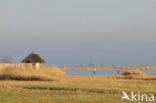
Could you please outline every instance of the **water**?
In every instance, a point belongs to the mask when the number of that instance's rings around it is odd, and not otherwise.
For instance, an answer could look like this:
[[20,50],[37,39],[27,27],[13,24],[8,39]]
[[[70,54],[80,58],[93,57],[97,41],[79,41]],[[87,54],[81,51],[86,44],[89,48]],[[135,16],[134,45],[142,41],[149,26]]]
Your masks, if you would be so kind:
[[143,70],[141,71],[151,75],[156,75],[156,70]]
[[[93,75],[93,71],[90,71],[86,70],[88,71],[82,70],[65,70],[67,71],[63,71],[67,73],[67,75],[75,76],[74,75],[76,76],[77,75],[83,76],[87,76],[94,75],[94,74]],[[117,71],[115,70],[100,70],[95,72],[97,73],[95,75],[97,75],[102,76],[106,76],[117,75]],[[156,70],[143,70],[143,72],[144,72],[151,75],[156,75]],[[122,74],[123,71],[120,70],[120,74]]]

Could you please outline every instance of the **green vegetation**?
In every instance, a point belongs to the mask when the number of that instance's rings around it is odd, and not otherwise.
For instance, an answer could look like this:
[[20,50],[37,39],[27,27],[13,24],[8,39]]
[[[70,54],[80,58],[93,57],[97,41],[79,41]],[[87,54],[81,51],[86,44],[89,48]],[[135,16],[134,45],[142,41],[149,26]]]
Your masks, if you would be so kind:
[[[66,76],[64,77],[58,77],[57,80],[51,81],[0,81],[0,103],[121,103],[122,91],[127,91],[125,92],[130,93],[132,91],[138,92],[139,91],[142,93],[149,93],[156,94],[156,90],[155,88],[156,84],[156,80],[146,80],[126,79],[120,79],[108,77],[96,76]],[[125,100],[123,103],[128,103],[130,102]],[[136,102],[139,103],[143,103],[141,102]]]
[[[114,102],[113,98],[116,101],[120,101],[118,95],[103,94],[95,93],[82,92],[76,91],[78,92],[66,91],[57,91],[39,90],[32,90],[14,89],[0,89],[0,103],[105,103],[107,102],[112,103]],[[112,96],[114,97],[111,97]]]

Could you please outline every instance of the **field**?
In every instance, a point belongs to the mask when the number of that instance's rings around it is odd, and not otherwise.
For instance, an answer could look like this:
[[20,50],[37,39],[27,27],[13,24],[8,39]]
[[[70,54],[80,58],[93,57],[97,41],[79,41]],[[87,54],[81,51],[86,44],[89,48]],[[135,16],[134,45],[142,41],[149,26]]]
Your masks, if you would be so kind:
[[[126,100],[122,101],[121,102],[121,97],[123,96],[122,92],[124,91],[129,94],[133,91],[136,93],[139,92],[141,93],[152,94],[156,95],[156,76],[151,76],[146,74],[139,71],[125,71],[123,75],[111,76],[107,77],[101,76],[68,76],[57,67],[47,67],[45,68],[38,69],[18,68],[14,68],[2,69],[0,72],[0,103],[122,103],[127,103],[131,102]],[[144,103],[142,102],[136,102],[139,103]]]
[[[142,93],[151,93],[156,94],[156,90],[155,88],[156,84],[156,80],[149,80],[151,81],[146,80],[120,79],[111,78],[96,76],[82,76],[84,77],[76,76],[64,76],[66,77],[61,77],[54,81],[0,81],[0,103],[121,103],[122,91],[127,91],[125,92],[130,93],[130,91],[134,91],[136,92],[140,91]],[[123,101],[123,103],[129,103],[129,101]]]

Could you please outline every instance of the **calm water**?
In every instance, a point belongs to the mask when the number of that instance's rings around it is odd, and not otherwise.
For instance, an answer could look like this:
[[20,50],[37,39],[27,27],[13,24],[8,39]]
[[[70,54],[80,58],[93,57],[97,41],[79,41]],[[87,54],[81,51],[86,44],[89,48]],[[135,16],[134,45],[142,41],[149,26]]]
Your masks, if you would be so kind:
[[[90,71],[76,70],[66,70],[68,71],[63,71],[65,72],[69,75],[78,75],[85,76],[94,75],[93,72],[94,71]],[[117,71],[113,70],[100,70],[95,72],[97,73],[95,75],[105,76],[116,75],[117,75]],[[143,70],[143,72],[144,72],[151,75],[156,75],[156,70]],[[121,75],[123,71],[120,71],[120,73]]]

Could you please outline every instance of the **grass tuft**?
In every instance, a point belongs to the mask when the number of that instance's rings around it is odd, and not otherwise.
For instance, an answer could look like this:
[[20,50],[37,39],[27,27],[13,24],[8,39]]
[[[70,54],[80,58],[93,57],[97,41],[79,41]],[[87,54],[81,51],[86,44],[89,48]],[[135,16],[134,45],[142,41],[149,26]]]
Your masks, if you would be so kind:
[[149,75],[145,73],[138,70],[129,71],[131,70],[126,70],[121,74],[125,76],[131,76],[129,75],[136,76],[149,76]]
[[123,75],[111,76],[112,78],[121,79],[130,79],[143,80],[156,80],[156,76],[149,75],[145,73],[138,70],[132,70],[134,71],[126,70],[121,74]]

